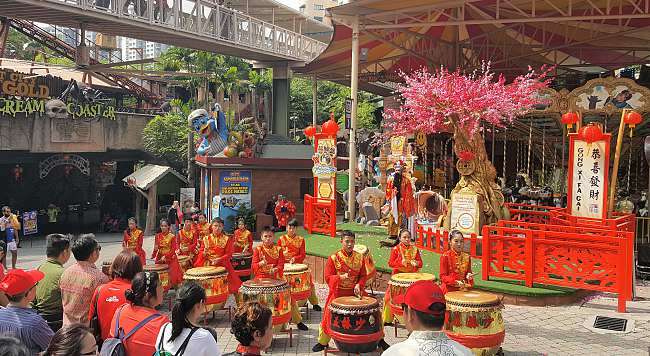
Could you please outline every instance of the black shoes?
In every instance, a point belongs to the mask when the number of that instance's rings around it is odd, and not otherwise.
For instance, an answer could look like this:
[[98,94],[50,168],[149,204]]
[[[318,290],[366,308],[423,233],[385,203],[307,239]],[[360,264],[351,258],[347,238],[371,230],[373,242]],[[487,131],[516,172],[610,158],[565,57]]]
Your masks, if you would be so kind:
[[316,311],[322,311],[322,308],[318,305],[313,305],[313,310]]
[[390,346],[390,345],[386,343],[384,339],[381,339],[378,344],[378,346],[382,351],[386,351]]
[[308,327],[303,323],[301,322],[296,325],[298,329],[304,331],[308,330]]
[[328,345],[323,345],[319,343],[317,343],[313,346],[312,351],[313,352],[320,352],[324,350],[327,346]]

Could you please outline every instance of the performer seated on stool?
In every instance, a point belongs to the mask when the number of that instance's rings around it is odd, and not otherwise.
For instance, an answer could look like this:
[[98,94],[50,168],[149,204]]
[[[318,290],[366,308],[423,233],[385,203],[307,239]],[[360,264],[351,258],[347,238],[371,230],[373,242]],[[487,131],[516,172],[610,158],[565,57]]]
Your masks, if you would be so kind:
[[225,356],[257,356],[261,355],[262,351],[266,351],[271,345],[273,337],[272,310],[266,306],[256,301],[251,301],[239,307],[232,319],[230,332],[235,336],[239,344],[234,352],[222,355]]
[[[328,307],[333,300],[339,297],[356,295],[361,296],[365,294],[365,284],[367,277],[363,254],[354,251],[355,239],[354,231],[344,230],[341,236],[341,249],[327,259],[324,276],[326,281],[329,286],[329,294],[324,309],[322,321],[319,329],[318,342],[313,346],[312,351],[317,352],[323,351],[328,345],[330,339],[329,332],[331,313]],[[386,350],[389,346],[382,338],[378,345],[382,350]]]
[[235,246],[234,253],[244,253],[251,252],[253,245],[253,236],[251,232],[247,228],[244,219],[238,219],[238,229],[234,231],[235,242]]
[[464,236],[459,230],[453,230],[449,232],[450,244],[450,250],[446,251],[440,258],[440,273],[441,287],[444,293],[466,289],[473,287],[474,282],[473,278],[473,274],[471,270],[471,259],[468,253],[463,251],[463,246]]
[[123,238],[123,248],[130,250],[136,253],[140,258],[142,265],[146,264],[146,254],[143,248],[143,231],[137,227],[136,219],[133,217],[128,218],[128,228],[124,231]]
[[[388,264],[392,269],[392,275],[399,273],[413,273],[419,271],[423,264],[420,253],[416,246],[411,244],[411,235],[409,231],[404,229],[399,232],[400,244],[392,248]],[[390,301],[390,294],[387,289],[384,300],[384,304],[383,315],[384,325],[392,325],[394,317],[389,305]]]
[[403,305],[405,325],[410,334],[408,339],[392,346],[385,351],[381,356],[400,356],[404,355],[415,356],[453,355],[458,356],[472,356],[473,354],[471,350],[457,342],[449,339],[442,330],[445,318],[446,302],[440,287],[432,281],[415,281],[407,290],[405,294],[396,297],[395,303]]
[[228,275],[228,282],[229,292],[237,297],[239,289],[242,283],[231,264],[231,259],[234,248],[234,240],[227,235],[223,233],[224,224],[222,219],[218,217],[212,220],[211,229],[211,233],[203,237],[197,258],[194,267],[211,266],[220,266],[226,268]]
[[[285,260],[292,264],[297,263],[303,263],[306,255],[305,239],[301,236],[296,235],[298,223],[297,219],[293,219],[288,222],[287,230],[287,234],[281,236],[278,241],[278,244],[282,249]],[[311,293],[308,299],[309,303],[311,303],[315,311],[320,311],[322,310],[318,303],[319,302],[315,292],[313,281],[311,287]]]
[[182,282],[183,276],[181,268],[177,257],[178,249],[175,236],[171,232],[168,220],[164,218],[160,220],[160,233],[156,234],[152,256],[156,264],[167,264],[169,269],[169,284],[171,288]]
[[210,235],[211,231],[211,224],[207,222],[207,218],[205,214],[203,213],[199,213],[198,216],[198,221],[193,227],[198,236],[200,242],[205,236]]
[[[282,249],[274,243],[274,234],[269,226],[265,226],[261,236],[262,244],[257,246],[253,251],[252,267],[255,278],[269,278],[279,280],[284,280],[283,273],[285,261]],[[308,328],[303,322],[296,301],[292,298],[291,303],[292,323],[295,323],[300,330],[308,330]]]
[[189,256],[192,266],[194,263],[194,261],[199,251],[198,235],[197,231],[193,229],[193,222],[191,217],[188,213],[184,219],[183,228],[178,232],[178,236],[180,255]]

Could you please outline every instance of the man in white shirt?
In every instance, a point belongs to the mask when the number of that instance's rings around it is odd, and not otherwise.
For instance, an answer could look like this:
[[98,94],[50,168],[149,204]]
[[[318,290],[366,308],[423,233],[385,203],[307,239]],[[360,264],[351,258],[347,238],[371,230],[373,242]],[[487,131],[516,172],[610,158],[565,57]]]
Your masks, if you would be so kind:
[[411,333],[408,339],[392,346],[382,353],[382,356],[401,356],[405,355],[414,356],[473,356],[471,350],[455,341],[449,339],[442,330],[444,323],[446,306],[444,296],[439,286],[431,281],[418,281],[410,286],[404,295],[395,298],[395,303],[403,305],[405,326]]

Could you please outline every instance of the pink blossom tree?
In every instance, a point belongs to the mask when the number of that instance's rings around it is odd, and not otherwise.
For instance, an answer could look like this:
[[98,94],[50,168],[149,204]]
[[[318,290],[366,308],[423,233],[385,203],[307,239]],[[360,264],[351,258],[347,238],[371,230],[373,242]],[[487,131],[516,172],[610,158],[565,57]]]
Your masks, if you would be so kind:
[[[507,84],[504,75],[495,76],[487,64],[482,69],[467,75],[459,71],[450,72],[442,68],[433,73],[423,70],[404,76],[405,84],[396,89],[404,104],[397,110],[388,110],[385,114],[385,135],[404,135],[419,131],[429,134],[444,132],[454,132],[454,151],[459,158],[456,167],[462,177],[451,194],[463,191],[473,192],[478,195],[482,213],[480,225],[494,222],[499,219],[507,218],[508,212],[504,205],[504,198],[500,188],[496,182],[496,170],[488,158],[481,133],[482,123],[502,127],[510,123],[535,105],[544,101],[536,94],[548,84],[547,75],[549,70],[544,70],[540,73],[531,70],[525,75],[516,77],[512,83]],[[450,219],[446,219],[447,227]]]

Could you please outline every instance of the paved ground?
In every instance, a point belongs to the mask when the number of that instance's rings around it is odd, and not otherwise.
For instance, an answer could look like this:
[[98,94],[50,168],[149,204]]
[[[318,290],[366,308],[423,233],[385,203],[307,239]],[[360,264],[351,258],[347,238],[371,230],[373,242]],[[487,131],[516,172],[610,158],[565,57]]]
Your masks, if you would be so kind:
[[[506,337],[503,348],[506,355],[584,355],[597,356],[650,355],[650,288],[638,284],[637,293],[640,300],[628,304],[628,314],[616,314],[616,299],[611,295],[601,294],[590,297],[574,305],[559,307],[531,307],[507,305],[503,311],[506,328]],[[321,313],[311,312],[311,319],[304,322],[311,328],[305,332],[294,330],[293,346],[289,347],[288,334],[277,334],[274,338],[273,346],[269,353],[275,355],[311,355],[311,348],[316,341],[318,325],[321,319]],[[605,334],[593,332],[585,326],[587,319],[596,315],[628,318],[633,326],[628,334]],[[44,258],[44,240],[34,240],[32,247],[28,241],[23,242],[23,247],[19,251],[19,260],[18,267],[30,269],[36,267]],[[237,343],[230,333],[227,312],[218,312],[215,319],[207,321],[219,332],[219,345],[223,351],[230,352],[235,348]],[[102,234],[97,236],[102,244],[102,254],[100,261],[112,259],[121,248],[121,234]],[[407,335],[406,329],[398,329],[398,338],[394,338],[393,327],[386,329],[386,341],[390,344],[403,340]],[[324,302],[327,292],[327,287],[320,285],[318,289],[319,298]],[[148,236],[145,240],[145,250],[151,253],[153,238]]]

